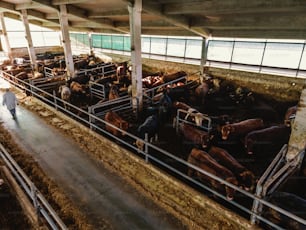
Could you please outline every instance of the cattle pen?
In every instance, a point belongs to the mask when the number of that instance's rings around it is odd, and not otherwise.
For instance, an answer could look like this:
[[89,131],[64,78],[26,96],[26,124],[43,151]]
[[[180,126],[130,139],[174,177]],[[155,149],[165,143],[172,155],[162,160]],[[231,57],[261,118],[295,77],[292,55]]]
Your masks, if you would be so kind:
[[[239,213],[246,218],[250,217],[252,214],[254,216],[263,223],[276,227],[273,223],[263,217],[253,213],[250,206],[245,206],[241,203],[238,201],[228,201],[225,196],[190,177],[180,169],[184,168],[191,168],[203,174],[208,176],[217,181],[236,190],[239,195],[239,200],[244,200],[248,199],[255,200],[261,204],[276,210],[281,213],[290,217],[301,224],[305,224],[304,220],[262,199],[258,199],[255,195],[250,193],[219,178],[187,162],[184,158],[178,157],[172,153],[164,150],[153,144],[148,141],[144,140],[145,146],[144,150],[138,150],[133,144],[139,138],[131,133],[127,133],[124,139],[116,137],[105,130],[103,128],[106,122],[100,117],[98,117],[94,114],[83,110],[71,104],[70,107],[80,111],[80,113],[73,113],[60,106],[59,103],[61,99],[56,97],[54,94],[50,94],[38,88],[21,86],[22,89],[29,90],[30,94],[42,101],[46,102],[48,106],[52,111],[62,111],[69,116],[73,118],[73,120],[80,121],[84,126],[96,130],[94,131],[103,135],[101,136],[107,136],[121,145],[125,146],[130,151],[135,153],[145,160],[145,162],[153,164],[153,165],[161,168],[182,181],[187,181],[187,184],[191,184],[192,187],[195,187],[201,191],[207,191],[212,194],[221,199],[221,204],[225,205],[230,209],[233,207],[237,208]],[[17,87],[19,87],[18,79],[14,79],[14,76],[9,76],[8,78],[7,73],[3,75],[5,79],[9,81]],[[108,125],[117,130],[123,131],[109,123]],[[103,125],[96,125],[97,121]],[[80,117],[76,114],[81,114],[84,116]],[[108,102],[108,106],[110,106],[112,102]],[[114,105],[119,102],[114,101]],[[23,82],[25,85],[30,83]],[[49,106],[51,106],[55,109],[51,109]],[[34,88],[34,92],[30,90]]]
[[108,229],[154,230],[251,229],[306,230],[306,81],[306,39],[305,1],[230,0],[226,1],[206,0],[111,0],[88,1],[84,0],[1,0],[0,5],[0,97],[4,99],[0,106],[0,229],[62,229],[85,230]]

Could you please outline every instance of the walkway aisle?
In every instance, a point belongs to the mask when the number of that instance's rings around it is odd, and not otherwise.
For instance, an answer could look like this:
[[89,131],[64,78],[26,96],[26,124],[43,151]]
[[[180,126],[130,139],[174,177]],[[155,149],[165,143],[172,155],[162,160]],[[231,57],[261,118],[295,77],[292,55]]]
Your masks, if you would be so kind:
[[102,228],[99,225],[99,219],[105,219],[110,222],[114,229],[178,229],[178,225],[177,221],[151,202],[140,195],[120,178],[112,174],[90,159],[72,140],[68,139],[54,128],[45,123],[39,116],[19,106],[17,108],[17,121],[13,120],[7,109],[2,104],[2,96],[3,92],[0,92],[0,121],[2,118],[4,127],[8,129],[18,143],[30,153],[34,154],[33,155],[47,175],[66,190],[68,196],[81,207],[81,211],[85,211],[87,216],[90,216],[95,224],[96,229]]

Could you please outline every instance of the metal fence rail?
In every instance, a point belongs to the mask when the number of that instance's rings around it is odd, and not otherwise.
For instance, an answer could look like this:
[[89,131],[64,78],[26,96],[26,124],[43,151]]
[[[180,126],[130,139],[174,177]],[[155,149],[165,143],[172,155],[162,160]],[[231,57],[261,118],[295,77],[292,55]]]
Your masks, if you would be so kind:
[[38,91],[34,88],[38,88],[45,91],[50,92],[51,92],[59,87],[59,85],[65,84],[66,82],[65,77],[63,76],[57,76],[52,78],[48,77],[43,78],[31,79],[29,80],[30,86],[32,91]]
[[[303,219],[281,208],[228,182],[212,174],[205,171],[198,167],[193,165],[169,152],[166,151],[160,148],[146,140],[143,140],[144,144],[144,150],[139,150],[133,143],[140,138],[128,132],[125,132],[127,137],[133,142],[127,142],[124,140],[115,136],[104,129],[106,124],[121,133],[123,130],[107,122],[97,115],[103,115],[96,111],[99,107],[98,105],[93,107],[88,111],[86,111],[68,103],[70,107],[84,115],[86,118],[78,116],[78,113],[70,111],[59,105],[59,102],[63,103],[64,101],[57,97],[34,86],[33,86],[37,92],[31,91],[31,87],[25,87],[24,89],[28,91],[38,98],[59,110],[64,112],[76,120],[81,122],[82,124],[95,130],[96,132],[104,134],[110,137],[133,151],[137,152],[143,156],[146,161],[156,164],[158,166],[163,167],[180,177],[185,179],[205,190],[210,192],[225,201],[246,213],[276,229],[282,229],[281,227],[273,223],[269,220],[253,212],[250,207],[246,207],[238,203],[234,200],[230,201],[222,194],[216,191],[202,183],[190,177],[165,161],[158,158],[152,153],[156,152],[164,158],[167,158],[168,160],[192,169],[213,179],[235,190],[243,196],[268,207],[286,216],[296,222],[306,226],[306,220]],[[111,108],[112,110],[118,108],[119,110],[122,106],[115,106],[116,103],[121,103],[125,100],[129,102],[127,107],[129,107],[132,99],[128,98],[124,99],[122,98],[119,100],[115,100],[109,101],[102,106],[102,110]],[[30,84],[19,80],[18,81],[14,80],[14,76],[10,76],[7,80],[14,85],[18,87],[20,83]],[[42,93],[48,97],[41,96]]]
[[[88,113],[93,115],[94,116],[89,116],[89,122],[94,124],[97,120],[93,117],[96,117],[103,118],[106,113],[111,109],[113,112],[117,112],[124,116],[125,117],[129,116],[132,114],[137,114],[132,112],[134,111],[133,104],[133,98],[129,96],[125,96],[112,100],[106,101],[102,103],[99,103],[88,108]],[[135,108],[137,111],[138,106]]]
[[44,197],[34,184],[24,172],[6,150],[0,142],[0,154],[7,167],[8,167],[19,183],[21,188],[24,190],[32,202],[33,207],[35,208],[37,215],[39,212],[53,230],[60,229],[68,229],[51,206]]
[[91,97],[92,98],[94,97],[99,99],[102,100],[106,99],[105,86],[102,84],[97,83],[92,81],[89,81],[89,89]]
[[178,82],[182,82],[183,81],[187,86],[188,80],[188,76],[186,75],[184,76],[183,76],[174,80],[167,82],[152,88],[148,89],[144,89],[143,92],[144,101],[148,101],[146,102],[151,103],[153,102],[153,99],[156,94],[158,90],[159,89],[167,87],[169,85],[171,85]]
[[87,75],[91,73],[99,73],[99,76],[102,77],[114,74],[116,73],[116,67],[114,63],[105,63],[101,64],[98,64],[100,65],[94,68],[84,69],[80,69],[77,74],[79,75],[83,74]]
[[[204,130],[209,133],[212,129],[212,122],[211,118],[208,115],[197,112],[195,113],[181,109],[178,109],[177,112],[176,118],[174,123],[176,130],[177,134],[179,130],[179,125],[182,123],[184,123],[192,125]],[[192,118],[191,119],[191,121],[188,120],[188,117]]]

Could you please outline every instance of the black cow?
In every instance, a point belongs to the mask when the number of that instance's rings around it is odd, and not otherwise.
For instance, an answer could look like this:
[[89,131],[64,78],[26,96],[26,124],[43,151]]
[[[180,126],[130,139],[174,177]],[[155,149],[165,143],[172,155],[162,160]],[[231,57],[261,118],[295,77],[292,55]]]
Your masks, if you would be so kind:
[[156,140],[157,139],[157,135],[159,123],[158,120],[157,115],[154,114],[146,118],[146,120],[138,127],[137,131],[138,137],[142,138],[141,139],[137,139],[136,142],[136,146],[137,146],[139,150],[143,150],[143,146],[144,144],[143,140],[145,139],[145,135],[147,132],[150,143],[151,141],[151,140],[154,136]]
[[[306,200],[294,194],[286,192],[274,192],[270,198],[269,196],[269,202],[287,211],[292,214],[294,214],[305,220],[306,218]],[[302,230],[306,229],[305,225],[296,221],[281,213],[276,211],[276,210],[267,207],[264,211],[263,216],[272,222],[276,224],[284,229],[297,230]]]

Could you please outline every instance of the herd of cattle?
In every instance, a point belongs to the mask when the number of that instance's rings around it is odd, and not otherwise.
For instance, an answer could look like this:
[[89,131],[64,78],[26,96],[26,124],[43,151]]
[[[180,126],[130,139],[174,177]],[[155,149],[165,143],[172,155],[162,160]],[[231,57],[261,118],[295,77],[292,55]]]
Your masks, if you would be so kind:
[[[255,94],[246,88],[238,86],[231,82],[209,76],[202,83],[197,79],[189,82],[185,81],[180,81],[166,85],[164,84],[187,75],[181,71],[174,74],[152,73],[143,73],[143,91],[146,95],[146,89],[156,88],[155,95],[151,101],[147,102],[137,122],[133,124],[129,121],[121,117],[119,113],[111,110],[106,112],[104,118],[107,122],[121,129],[121,132],[109,125],[104,126],[106,130],[118,137],[124,138],[125,131],[135,134],[140,138],[134,142],[139,149],[143,149],[145,134],[158,145],[166,141],[168,143],[165,148],[171,152],[176,151],[172,147],[178,143],[184,146],[174,155],[179,155],[193,165],[247,191],[254,192],[256,181],[264,169],[259,165],[247,164],[246,159],[251,156],[266,158],[261,152],[270,152],[269,160],[275,156],[283,145],[288,143],[291,130],[291,123],[294,118],[297,108],[295,104],[282,104],[272,105],[261,96]],[[43,71],[44,67],[52,69],[53,76],[61,76],[59,83],[55,89],[59,97],[66,101],[83,108],[94,104],[113,100],[130,93],[131,71],[126,62],[110,65],[108,74],[99,72],[97,67],[106,65],[93,56],[79,56],[74,58],[76,72],[74,77],[68,79],[65,73],[65,62],[62,55],[49,55],[47,60],[44,55],[38,63],[39,68],[35,73],[29,64],[13,64],[6,63],[2,66],[2,70],[22,80],[37,78],[46,78]],[[235,190],[215,180],[196,170],[192,167],[188,167],[186,173],[191,177],[202,182],[225,195],[230,201],[234,198]],[[107,97],[102,99],[91,97],[88,89],[90,81],[97,82],[105,87]],[[175,135],[162,135],[169,130],[176,130]],[[98,71],[90,71],[88,75],[85,70],[96,69]],[[207,120],[211,122],[208,127],[205,123]],[[157,136],[166,138],[158,140]],[[260,168],[257,172],[256,166]]]

